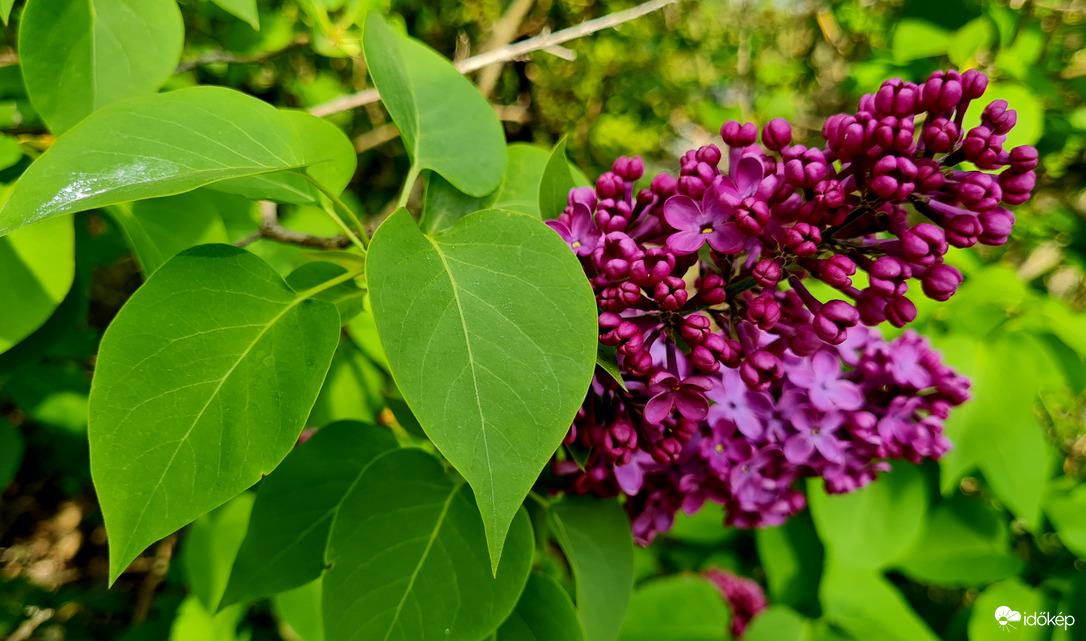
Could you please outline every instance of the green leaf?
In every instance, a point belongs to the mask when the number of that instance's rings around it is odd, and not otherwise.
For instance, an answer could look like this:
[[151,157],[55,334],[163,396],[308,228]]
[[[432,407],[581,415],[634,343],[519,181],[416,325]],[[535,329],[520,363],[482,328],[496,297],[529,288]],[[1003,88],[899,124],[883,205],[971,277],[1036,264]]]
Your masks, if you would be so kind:
[[438,173],[459,190],[471,196],[485,196],[499,187],[506,168],[506,152],[503,128],[493,109],[475,87],[442,56],[420,42],[396,34],[378,13],[371,11],[366,20],[363,44],[369,71],[385,105],[397,126],[412,161],[413,170],[429,169]]
[[940,502],[927,520],[925,530],[912,549],[895,564],[903,573],[916,580],[930,584],[963,587],[978,587],[1017,573],[1023,566],[1022,560],[1008,553],[1008,530],[1001,517],[979,499],[959,495]]
[[259,30],[260,28],[257,0],[211,0],[217,5],[229,13],[246,22],[255,30]]
[[183,543],[182,564],[185,570],[189,586],[209,612],[215,612],[219,607],[230,573],[230,566],[234,563],[248,528],[255,498],[252,493],[247,492],[199,518],[188,531]]
[[[1011,82],[994,82],[989,85],[984,95],[984,105],[995,99],[1005,99],[1011,108],[1017,112],[1017,120],[1015,126],[1007,135],[1004,146],[1007,150],[1020,145],[1033,145],[1039,141],[1044,133],[1045,119],[1043,102],[1036,92],[1027,86]],[[967,114],[963,127],[970,128],[980,124],[981,112],[973,113],[971,109]]]
[[515,609],[494,636],[494,641],[585,641],[586,637],[577,613],[570,598],[562,587],[553,579],[534,572],[529,578],[528,582]]
[[827,559],[858,568],[878,569],[885,566],[911,547],[921,533],[929,501],[927,484],[919,469],[904,462],[895,462],[892,472],[882,474],[876,481],[861,489],[843,495],[827,495],[819,481],[811,481],[808,485],[808,497],[812,516],[820,537],[827,550]]
[[758,554],[765,572],[770,601],[774,603],[784,603],[797,608],[807,608],[813,606],[822,572],[824,551],[809,515],[802,513],[793,517],[780,526],[756,529],[755,536]]
[[323,428],[288,456],[278,468],[263,481],[257,495],[250,528],[234,563],[222,602],[223,606],[253,600],[302,585],[320,577],[325,567],[325,552],[332,524],[346,494],[377,455],[396,447],[396,440],[388,429],[355,422],[339,422]]
[[[1040,641],[1048,638],[1050,628],[1042,626],[1025,626],[1025,617],[1044,610],[1042,594],[1013,577],[992,585],[983,591],[975,601],[968,622],[968,637],[970,641],[996,641],[1007,638],[1007,632],[1013,633],[1015,639],[1024,639],[1028,641]],[[1023,619],[1009,623],[1008,627],[1001,626],[995,616],[996,609],[1005,606],[1019,613]],[[1065,613],[1074,616],[1077,612]]]
[[756,616],[744,632],[742,637],[744,641],[811,641],[813,635],[808,621],[792,610],[784,606],[773,605]]
[[727,639],[730,616],[722,596],[710,582],[699,575],[685,574],[655,579],[642,585],[632,598],[628,615],[622,626],[620,641],[717,641]]
[[[318,579],[297,588],[272,596],[272,608],[281,624],[286,624],[300,641],[324,641],[324,631],[322,615],[322,581]],[[291,638],[284,634],[285,639]]]
[[246,201],[239,197],[201,189],[183,194],[122,204],[111,207],[109,211],[124,233],[138,260],[145,275],[149,275],[174,256],[184,250],[202,244],[230,242],[223,216],[229,208],[248,206]]
[[7,26],[9,22],[10,15],[16,0],[0,0],[0,19],[2,19],[4,25]]
[[63,133],[90,114],[107,105],[130,98],[154,93],[171,77],[180,60],[184,37],[182,14],[174,0],[29,0],[22,14],[19,32],[20,61],[28,95],[35,108],[54,133]]
[[330,641],[393,639],[417,641],[476,641],[493,632],[512,611],[528,578],[533,552],[532,530],[526,513],[521,511],[513,522],[505,555],[494,576],[487,562],[487,547],[479,512],[466,484],[449,481],[437,459],[417,449],[399,449],[382,454],[373,461],[344,499],[332,529],[328,558],[332,566],[323,579],[325,637]]
[[856,639],[877,639],[881,641],[939,641],[937,637],[893,585],[880,574],[873,570],[853,567],[831,565],[826,571],[820,589],[820,596],[825,616],[845,629]]
[[508,164],[503,182],[495,193],[493,203],[487,203],[490,207],[523,213],[539,218],[539,198],[541,179],[551,156],[546,150],[534,145],[518,143],[508,145]]
[[494,197],[494,193],[479,197],[464,194],[437,173],[427,170],[424,174],[424,200],[419,222],[419,227],[427,234],[436,232],[451,227],[463,217],[487,207],[487,203]]
[[995,29],[991,20],[983,15],[967,23],[950,36],[947,49],[947,56],[953,64],[959,67],[964,67],[981,51],[986,49],[992,45],[996,36]]
[[[315,298],[333,303],[339,312],[342,325],[346,323],[364,310],[365,292],[351,279],[318,293]],[[287,283],[298,292],[319,286],[333,279],[341,277],[348,272],[348,268],[338,264],[320,261],[303,264],[286,277]]]
[[271,267],[252,254],[232,246],[208,245],[185,251],[157,270],[123,307],[103,336],[90,398],[91,470],[109,536],[111,583],[145,547],[233,497],[273,470],[293,447],[327,372],[340,330],[334,305],[294,292]]
[[[130,201],[178,194],[225,180],[317,166],[310,174],[330,191],[338,194],[350,176],[343,165],[350,142],[332,126],[306,114],[279,111],[262,101],[230,89],[203,86],[129,100],[101,109],[64,135],[26,170],[0,213],[0,234],[50,217]],[[297,192],[302,177],[291,174],[289,179],[262,183],[233,183],[233,187],[251,197],[286,196]],[[313,130],[326,132],[318,138],[325,142],[337,139],[340,144],[313,149]]]
[[308,425],[324,425],[343,420],[355,420],[368,423],[374,423],[385,404],[382,393],[388,377],[348,338],[342,336],[329,372],[308,420]]
[[895,62],[901,64],[924,58],[940,56],[946,52],[950,42],[949,33],[944,29],[925,20],[912,18],[906,18],[899,21],[892,40],[891,51]]
[[248,641],[248,637],[239,637],[237,630],[239,624],[246,614],[244,606],[238,605],[214,614],[205,607],[195,595],[190,595],[181,603],[171,627],[169,641]]
[[617,637],[629,605],[633,588],[634,548],[629,522],[618,501],[576,497],[566,497],[563,501],[552,505],[551,512],[559,542],[569,562],[575,581],[578,608],[584,625],[587,641],[614,641]]
[[21,465],[25,448],[24,440],[19,430],[5,420],[0,419],[0,494],[1,496],[14,479]]
[[7,351],[45,324],[64,299],[71,288],[75,277],[74,234],[72,220],[56,220],[0,238],[0,300],[17,301],[18,313],[0,313],[0,352]]
[[386,220],[373,237],[366,264],[375,319],[396,384],[431,440],[473,487],[484,520],[493,567],[497,566],[507,528],[543,467],[563,440],[593,375],[597,340],[596,306],[590,287],[574,254],[556,234],[536,219],[514,213],[487,209],[461,219],[454,227],[430,236],[423,235],[403,208]]
[[1047,496],[1044,508],[1060,539],[1067,548],[1080,558],[1086,559],[1086,484],[1078,483],[1074,478],[1066,477],[1053,484]]
[[569,191],[576,186],[575,182],[566,153],[566,139],[564,136],[554,147],[543,173],[539,188],[539,210],[541,218],[545,220],[555,219],[559,216],[567,205]]
[[624,391],[628,391],[625,383],[622,377],[621,370],[617,361],[617,348],[600,343],[598,348],[596,360],[596,366],[604,370]]

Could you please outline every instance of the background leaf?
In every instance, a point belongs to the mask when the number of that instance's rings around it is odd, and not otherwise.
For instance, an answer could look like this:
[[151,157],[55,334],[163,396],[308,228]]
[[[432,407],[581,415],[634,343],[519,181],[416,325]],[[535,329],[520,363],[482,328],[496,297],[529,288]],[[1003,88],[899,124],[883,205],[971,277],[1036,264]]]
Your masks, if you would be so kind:
[[568,560],[575,580],[577,602],[587,641],[614,641],[617,637],[630,602],[633,586],[634,552],[633,541],[628,519],[617,501],[577,497],[568,497],[552,506],[551,512],[560,545]]
[[[205,86],[138,98],[105,107],[61,137],[23,174],[0,214],[0,234],[54,216],[130,201],[178,194],[224,180],[327,164],[317,176],[335,175],[340,182],[325,185],[335,194],[347,183],[343,176],[344,149],[350,149],[350,142],[331,125],[305,114],[288,115],[253,97],[229,89]],[[234,183],[234,187],[251,197],[296,194],[298,177],[282,182]],[[339,145],[326,145],[318,152],[300,135],[312,129],[328,132],[319,140],[339,140]],[[298,122],[309,122],[303,133]]]
[[889,641],[938,641],[937,637],[892,584],[880,574],[872,570],[841,565],[830,565],[827,569],[820,588],[820,596],[825,616],[848,631],[855,639],[877,639]]
[[[339,312],[341,324],[345,324],[364,310],[365,292],[352,281],[346,281],[317,294],[315,298],[333,303]],[[287,283],[298,292],[313,288],[347,273],[349,269],[333,262],[317,261],[304,264],[286,277]]]
[[584,641],[586,637],[577,613],[570,598],[559,584],[553,579],[534,572],[529,578],[528,582],[515,609],[494,635],[494,641]]
[[226,11],[246,22],[255,30],[259,30],[260,26],[257,3],[257,0],[211,0],[217,5]]
[[0,494],[1,496],[14,479],[22,462],[25,446],[23,438],[20,432],[6,420],[0,419]]
[[1086,485],[1066,476],[1059,482],[1052,485],[1045,503],[1045,512],[1054,525],[1057,534],[1066,547],[1080,558],[1086,558]]
[[544,465],[558,447],[585,395],[594,367],[596,348],[596,311],[590,288],[577,260],[560,238],[538,220],[519,214],[489,209],[461,219],[455,227],[431,236],[423,235],[403,208],[384,222],[372,240],[366,264],[374,314],[395,382],[431,440],[473,487],[486,528],[493,567],[497,565],[507,527]]
[[698,575],[684,574],[655,579],[642,585],[633,596],[628,614],[622,627],[620,641],[658,641],[665,638],[671,641],[718,641],[729,638],[728,631],[730,615],[719,592],[709,581]]
[[234,563],[247,532],[255,498],[254,493],[246,492],[198,519],[188,531],[183,541],[182,564],[188,577],[188,581],[194,593],[209,612],[215,612],[218,608],[230,575],[230,568]]
[[54,220],[33,228],[22,229],[15,233],[0,238],[0,300],[18,302],[18,313],[0,313],[0,352],[5,352],[30,335],[47,321],[65,298],[73,284],[75,273],[75,242],[72,220]]
[[19,33],[20,62],[28,94],[35,108],[55,134],[63,133],[90,114],[111,103],[155,92],[170,78],[178,64],[182,52],[184,27],[180,10],[174,0],[29,0],[22,14]]
[[297,588],[276,594],[272,599],[272,607],[281,623],[288,625],[293,633],[303,641],[324,641],[324,632],[321,608],[322,600],[322,581],[318,579]]
[[5,26],[8,24],[11,12],[14,6],[15,0],[0,0],[0,16]]
[[[1038,591],[1026,585],[1017,579],[1008,579],[987,587],[977,598],[968,621],[968,636],[970,641],[995,641],[1006,638],[1008,632],[1013,633],[1016,639],[1025,639],[1031,641],[1046,639],[1051,628],[1040,626],[1025,626],[1024,618],[1039,611],[1044,611],[1042,596]],[[1023,621],[1013,623],[1015,630],[1004,629],[997,621],[994,616],[996,609],[1004,606],[1008,607],[1022,615]],[[1066,613],[1075,616],[1074,612]]]
[[396,447],[396,440],[388,429],[346,420],[324,427],[287,457],[279,467],[262,482],[253,509],[252,524],[237,554],[222,603],[226,605],[252,600],[306,584],[320,577],[325,567],[325,553],[333,521],[346,494],[377,455]]
[[417,641],[476,641],[493,632],[514,608],[527,580],[533,552],[532,528],[523,510],[514,520],[505,555],[494,576],[487,562],[486,538],[469,487],[449,481],[435,458],[418,449],[399,449],[381,455],[373,461],[344,499],[332,529],[328,559],[332,566],[323,579],[325,637],[330,641],[369,639],[399,639]]
[[919,59],[942,55],[946,52],[950,42],[949,33],[944,29],[926,20],[907,18],[900,21],[895,29],[892,44],[892,54],[895,61],[899,63],[903,63]]
[[564,137],[555,145],[542,175],[539,188],[539,210],[541,218],[545,220],[555,219],[559,216],[567,205],[569,191],[576,186],[575,182],[566,153],[566,138]]
[[339,325],[333,304],[299,297],[268,264],[244,250],[224,245],[207,245],[184,252],[159,269],[122,309],[103,336],[90,399],[91,469],[109,535],[111,582],[149,544],[237,495],[274,469],[293,446],[315,399],[335,347]]
[[485,196],[499,186],[506,169],[506,154],[503,128],[494,111],[477,89],[442,56],[420,42],[396,34],[376,12],[371,12],[366,20],[363,44],[370,73],[386,107],[398,127],[415,169],[430,169],[440,174],[456,188],[471,196]]

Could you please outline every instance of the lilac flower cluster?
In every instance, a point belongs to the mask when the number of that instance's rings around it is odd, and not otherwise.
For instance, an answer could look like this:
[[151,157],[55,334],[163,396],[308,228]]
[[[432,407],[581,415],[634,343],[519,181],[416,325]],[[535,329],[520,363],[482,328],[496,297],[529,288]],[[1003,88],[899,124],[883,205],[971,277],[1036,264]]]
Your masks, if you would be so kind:
[[[669,528],[676,510],[695,511],[708,499],[724,505],[728,524],[745,527],[779,524],[804,506],[805,498],[796,487],[800,477],[823,477],[830,492],[847,492],[871,482],[890,458],[938,458],[950,447],[941,430],[949,409],[968,399],[968,381],[943,365],[924,339],[909,331],[890,343],[868,328],[886,321],[899,328],[916,318],[910,283],[937,301],[951,297],[963,276],[943,259],[949,247],[1005,244],[1015,218],[1005,206],[1025,202],[1034,186],[1037,151],[1031,147],[1002,148],[1016,114],[1001,100],[984,107],[980,125],[964,131],[965,110],[985,92],[987,76],[974,70],[936,72],[921,86],[894,78],[861,99],[857,113],[833,115],[825,122],[823,148],[792,144],[791,126],[781,118],[768,122],[760,133],[753,123],[726,122],[720,132],[726,151],[711,144],[683,155],[678,178],[662,173],[635,194],[634,184],[645,173],[640,159],[619,158],[594,186],[571,190],[566,210],[549,224],[578,255],[597,296],[601,344],[613,348],[626,388],[600,371],[553,467],[575,493],[625,494],[639,543]],[[830,296],[808,286],[814,279]]]
[[732,638],[739,639],[754,618],[768,607],[768,601],[760,585],[751,579],[741,577],[732,572],[712,567],[702,573],[704,577],[714,584],[727,604],[731,614],[730,634]]

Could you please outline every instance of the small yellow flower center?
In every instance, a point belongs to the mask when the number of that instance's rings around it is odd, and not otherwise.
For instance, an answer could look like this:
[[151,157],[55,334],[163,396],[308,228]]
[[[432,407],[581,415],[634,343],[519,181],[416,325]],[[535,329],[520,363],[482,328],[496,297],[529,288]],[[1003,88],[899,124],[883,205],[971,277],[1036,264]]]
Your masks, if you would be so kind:
[[718,453],[722,453],[724,450],[724,446],[721,444],[716,444],[715,449]]
[[713,229],[710,227],[706,227],[701,230],[702,235],[703,234],[708,234],[713,232]]
[[578,248],[582,246],[582,243],[579,241],[575,241],[572,243],[572,247],[574,248]]

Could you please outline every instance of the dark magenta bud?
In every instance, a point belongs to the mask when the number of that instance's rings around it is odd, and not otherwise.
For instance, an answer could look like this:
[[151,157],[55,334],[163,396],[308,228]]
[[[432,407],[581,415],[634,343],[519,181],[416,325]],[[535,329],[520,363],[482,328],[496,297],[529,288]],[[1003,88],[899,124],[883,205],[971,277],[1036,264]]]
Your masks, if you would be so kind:
[[985,73],[975,69],[970,69],[961,74],[961,82],[964,99],[971,100],[979,99],[984,93],[988,85],[989,79]]
[[801,145],[797,145],[784,150],[782,154],[784,161],[784,169],[785,179],[792,185],[799,188],[812,188],[825,178],[827,173],[827,165],[825,157],[821,150],[816,148],[807,148]]
[[758,350],[748,356],[740,367],[740,376],[747,386],[757,391],[762,391],[766,389],[775,381],[780,379],[783,375],[783,366],[781,360],[773,353],[763,350]]
[[893,299],[887,302],[885,310],[886,318],[893,326],[900,328],[916,319],[917,311],[914,303],[906,297],[902,297]]
[[990,210],[983,212],[978,217],[983,231],[979,237],[979,243],[991,246],[998,246],[1006,243],[1013,229],[1015,217],[1011,211],[1003,207],[996,207]]
[[724,143],[730,147],[745,147],[753,144],[757,141],[758,131],[757,126],[751,122],[741,124],[733,120],[723,123],[721,130],[721,136]]
[[696,282],[696,288],[698,292],[698,296],[709,305],[717,305],[726,301],[726,284],[723,278],[719,274],[710,273],[699,278]]
[[775,287],[780,280],[782,275],[780,265],[771,259],[763,259],[756,264],[753,270],[752,275],[756,283],[762,287],[767,288]]
[[663,310],[670,311],[676,310],[686,303],[688,298],[688,294],[685,289],[685,284],[681,277],[669,276],[655,286],[653,294],[653,298]]
[[785,240],[785,247],[794,254],[801,257],[811,256],[818,252],[818,246],[821,242],[821,233],[818,228],[812,226],[806,223],[798,222],[786,231]]
[[882,198],[889,200],[900,200],[905,198],[914,191],[917,172],[917,167],[909,158],[887,155],[879,159],[874,165],[869,183],[873,191]]
[[911,117],[915,113],[919,97],[919,87],[913,83],[903,81],[900,77],[885,81],[874,96],[873,104],[876,117],[882,118],[888,116],[899,118]]
[[899,119],[892,116],[888,116],[876,122],[873,134],[873,139],[876,145],[888,152],[903,154],[910,154],[915,150],[914,131],[914,124],[911,118],[905,118]]
[[759,234],[770,218],[771,212],[767,203],[754,197],[748,197],[741,202],[735,212],[735,220],[741,230],[750,237]]
[[714,166],[718,165],[722,157],[721,151],[716,145],[710,144],[698,149],[695,157],[698,162]]
[[916,162],[917,172],[915,180],[915,189],[922,193],[926,193],[940,189],[946,183],[946,177],[942,172],[938,164],[934,160],[928,159],[921,159]]
[[996,207],[1002,198],[1002,190],[996,177],[990,174],[979,172],[967,172],[958,185],[957,190],[958,198],[963,205],[976,212],[982,212]]
[[905,257],[908,262],[918,265],[932,265],[947,252],[948,248],[944,231],[938,226],[928,223],[920,223],[908,230],[902,237],[902,246]]
[[762,142],[765,147],[773,151],[779,151],[791,143],[792,139],[792,132],[790,124],[783,118],[775,118],[767,123],[763,128],[762,133]]
[[945,117],[935,119],[925,126],[920,137],[926,150],[935,153],[949,153],[957,143],[961,135],[961,130],[955,122]]
[[711,333],[710,327],[711,323],[708,317],[700,313],[696,313],[684,318],[680,326],[680,334],[685,341],[691,345],[700,345]]
[[994,133],[988,127],[981,125],[969,130],[962,144],[962,149],[967,159],[982,169],[990,170],[1000,167],[998,162],[1005,136]]
[[601,199],[615,199],[623,197],[625,190],[625,182],[620,176],[612,172],[606,172],[597,179],[596,186],[596,192]]
[[945,71],[939,70],[932,73],[926,82],[921,86],[919,104],[925,110],[941,116],[954,109],[962,99],[964,95],[960,74],[953,70]]
[[635,283],[643,287],[652,287],[667,277],[671,275],[676,265],[676,259],[674,255],[663,248],[650,248],[645,253],[643,257],[632,262],[630,266],[630,279]]
[[824,304],[814,316],[812,326],[819,338],[828,343],[836,345],[844,341],[847,336],[847,329],[856,325],[860,319],[859,311],[849,303],[841,300],[831,300]]
[[963,213],[949,218],[944,226],[948,243],[954,247],[963,248],[971,247],[977,243],[983,231],[982,225],[976,215]]
[[1028,171],[1021,173],[1015,172],[1013,166],[999,174],[999,181],[1003,196],[1003,201],[1012,205],[1022,204],[1029,199],[1036,182],[1036,177],[1034,171]]
[[781,309],[779,304],[770,295],[761,295],[753,299],[748,307],[747,318],[750,322],[756,325],[763,330],[769,330],[781,319]]
[[1018,173],[1022,173],[1034,170],[1038,164],[1039,156],[1037,149],[1035,147],[1026,145],[1013,148],[1010,152],[1009,159],[1010,169]]
[[938,301],[946,301],[954,294],[964,278],[959,270],[949,265],[940,264],[930,267],[925,273],[921,282],[922,290],[926,296]]
[[856,273],[856,265],[851,259],[842,254],[835,254],[828,259],[822,262],[819,274],[820,279],[832,287],[839,289],[843,289],[852,286],[852,281],[850,277]]
[[836,180],[824,180],[814,186],[814,202],[820,207],[826,209],[834,209],[844,205],[846,194],[840,182]]
[[982,115],[981,122],[992,131],[997,134],[1006,134],[1013,128],[1016,123],[1017,114],[1015,110],[1007,110],[1008,104],[1006,100],[995,100],[988,105],[984,110]]
[[870,287],[884,297],[893,298],[902,296],[908,289],[907,281],[911,276],[911,270],[906,262],[894,256],[882,256],[869,267]]

